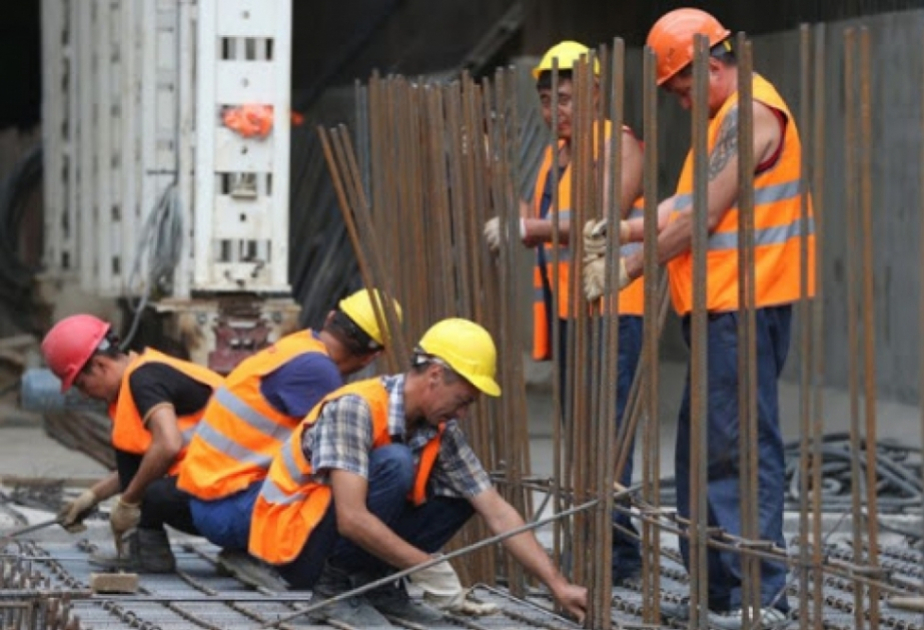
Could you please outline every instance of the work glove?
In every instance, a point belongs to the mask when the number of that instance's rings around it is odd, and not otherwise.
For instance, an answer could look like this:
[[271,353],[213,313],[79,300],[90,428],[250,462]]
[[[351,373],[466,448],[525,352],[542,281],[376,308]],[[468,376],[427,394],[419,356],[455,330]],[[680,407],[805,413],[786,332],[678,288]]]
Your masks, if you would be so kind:
[[[484,237],[489,249],[493,253],[497,253],[505,240],[502,234],[502,225],[499,217],[493,217],[486,222],[483,231]],[[519,218],[519,238],[522,240],[526,238],[526,228],[525,219]]]
[[78,533],[87,529],[83,521],[98,504],[99,500],[92,489],[86,489],[75,499],[64,504],[57,514],[58,520],[63,528],[70,533]]
[[448,561],[444,561],[410,575],[410,580],[424,591],[424,599],[426,603],[444,611],[475,616],[489,615],[497,612],[498,608],[495,604],[485,603],[480,603],[467,599],[468,589],[464,589],[457,574]]
[[122,553],[122,540],[124,535],[131,530],[135,529],[140,521],[141,513],[140,503],[129,503],[124,501],[120,498],[110,515],[110,525],[115,541],[116,547],[121,557]]
[[[605,283],[605,259],[602,255],[589,259],[585,258],[585,264],[583,270],[583,284],[585,296],[588,301],[593,301],[599,298],[603,295]],[[621,257],[618,262],[619,279],[615,289],[621,290],[630,284],[631,280],[628,275],[626,269],[625,258]]]
[[[605,255],[607,242],[607,218],[597,220],[591,220],[586,223],[584,228],[583,235],[584,253],[586,257]],[[630,230],[628,222],[621,220],[619,223],[620,234],[619,238],[621,244],[627,244]]]

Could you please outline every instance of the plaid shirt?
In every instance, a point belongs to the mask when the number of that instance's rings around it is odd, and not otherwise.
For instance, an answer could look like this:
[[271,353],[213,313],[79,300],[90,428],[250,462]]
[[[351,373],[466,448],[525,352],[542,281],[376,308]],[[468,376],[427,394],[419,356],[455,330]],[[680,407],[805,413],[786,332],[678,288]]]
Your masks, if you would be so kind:
[[[348,471],[369,479],[369,454],[373,446],[373,425],[370,406],[361,396],[350,394],[327,403],[321,412],[313,428],[304,432],[301,448],[316,474],[315,482],[328,483],[327,471],[333,468]],[[467,441],[456,419],[446,424],[441,440],[440,451],[429,480],[428,494],[460,498],[472,498],[491,487],[490,478]],[[406,428],[403,391],[405,375],[383,376],[382,381],[389,394],[388,417],[388,430],[393,442],[407,444],[417,463],[424,446],[437,434],[437,429],[426,423],[420,423],[409,433]]]

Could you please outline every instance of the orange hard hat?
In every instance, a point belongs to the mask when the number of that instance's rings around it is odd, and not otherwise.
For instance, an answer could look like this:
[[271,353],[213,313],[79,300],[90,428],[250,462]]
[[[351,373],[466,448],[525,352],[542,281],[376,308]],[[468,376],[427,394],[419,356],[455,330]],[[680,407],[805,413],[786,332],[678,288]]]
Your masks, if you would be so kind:
[[692,62],[694,34],[702,34],[708,37],[710,47],[716,45],[729,37],[731,33],[712,15],[699,9],[691,8],[680,8],[664,14],[654,25],[649,32],[646,43],[655,52],[657,59],[656,69],[658,86],[662,85]]
[[79,314],[62,319],[46,334],[40,347],[46,362],[51,370],[61,381],[61,392],[67,391],[72,385],[80,371],[100,346],[110,328],[110,324],[94,316],[86,314]]

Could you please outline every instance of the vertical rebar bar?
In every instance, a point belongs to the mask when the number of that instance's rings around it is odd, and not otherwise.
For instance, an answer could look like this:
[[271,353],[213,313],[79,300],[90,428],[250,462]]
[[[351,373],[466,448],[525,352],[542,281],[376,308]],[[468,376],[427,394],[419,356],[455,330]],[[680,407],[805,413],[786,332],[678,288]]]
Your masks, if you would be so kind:
[[[756,540],[760,537],[759,519],[758,454],[757,386],[755,318],[756,298],[754,187],[755,161],[754,157],[753,72],[751,46],[744,33],[738,33],[736,45],[738,60],[738,142],[739,150],[738,173],[738,323],[737,330],[738,366],[739,466],[741,534],[745,539]],[[758,619],[761,602],[761,559],[746,555],[741,555],[743,627],[749,627],[752,616]]]
[[690,629],[707,627],[709,594],[708,583],[707,541],[708,505],[708,469],[703,460],[708,452],[708,363],[707,359],[708,327],[707,296],[708,200],[708,141],[707,132],[709,120],[708,99],[709,95],[708,38],[698,33],[694,38],[692,109],[693,197],[692,245],[693,305],[691,314],[690,337],[690,444],[686,446],[690,451],[690,530],[689,547],[691,586],[691,610],[689,625]]

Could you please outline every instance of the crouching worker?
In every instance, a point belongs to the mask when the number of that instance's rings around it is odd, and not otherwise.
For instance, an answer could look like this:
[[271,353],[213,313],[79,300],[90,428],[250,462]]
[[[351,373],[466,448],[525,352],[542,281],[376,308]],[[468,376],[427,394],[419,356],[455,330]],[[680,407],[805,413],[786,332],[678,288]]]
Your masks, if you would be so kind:
[[[191,508],[195,525],[208,540],[222,548],[218,558],[220,569],[251,585],[283,591],[287,586],[267,567],[247,554],[253,506],[273,457],[294,429],[323,397],[342,386],[346,377],[368,366],[385,350],[385,344],[394,334],[380,328],[370,294],[374,294],[382,314],[385,304],[377,291],[362,289],[339,301],[338,308],[329,312],[320,330],[303,329],[286,336],[241,362],[226,378],[224,384],[209,403],[180,470],[178,487],[192,495]],[[394,311],[400,324],[402,307],[392,299]]]
[[73,386],[89,397],[107,402],[112,423],[112,444],[115,450],[117,470],[65,505],[59,515],[62,525],[70,531],[81,531],[83,518],[100,502],[122,492],[110,515],[110,523],[116,546],[116,555],[93,554],[90,561],[105,566],[152,573],[172,572],[176,565],[164,526],[168,525],[184,532],[198,534],[191,518],[188,495],[176,488],[176,475],[188,443],[212,393],[222,382],[221,376],[204,367],[171,357],[149,348],[140,353],[120,351],[117,337],[109,324],[91,315],[81,314],[65,318],[55,325],[44,338],[40,349],[51,370],[61,381],[63,392]]
[[[251,553],[273,564],[295,589],[313,589],[316,598],[330,598],[399,570],[428,561],[477,511],[496,535],[524,525],[522,516],[494,489],[488,475],[467,442],[460,424],[479,394],[501,395],[495,379],[496,349],[488,331],[465,319],[446,319],[434,325],[420,338],[409,373],[375,378],[349,384],[326,396],[306,417],[274,459],[254,508],[250,540]],[[438,611],[409,599],[404,585],[397,582],[355,598],[322,607],[317,614],[355,626],[389,626],[386,614],[427,627],[442,618]],[[557,602],[573,616],[584,618],[587,589],[571,584],[558,572],[532,532],[508,538],[503,544],[522,566],[548,586]]]

